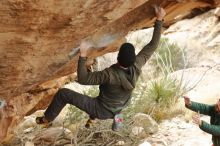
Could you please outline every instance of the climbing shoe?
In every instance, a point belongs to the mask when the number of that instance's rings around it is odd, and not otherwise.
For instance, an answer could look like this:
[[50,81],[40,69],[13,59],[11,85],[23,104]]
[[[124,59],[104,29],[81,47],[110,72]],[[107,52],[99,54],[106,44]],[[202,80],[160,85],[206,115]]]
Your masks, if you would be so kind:
[[86,128],[91,128],[95,121],[95,119],[90,119],[92,118],[88,119],[85,125]]
[[118,131],[122,129],[123,127],[123,115],[121,114],[116,114],[114,117],[112,126],[112,130],[114,131]]
[[36,117],[36,123],[40,125],[41,125],[42,128],[47,128],[51,126],[52,126],[52,122],[50,122],[43,116],[41,117]]

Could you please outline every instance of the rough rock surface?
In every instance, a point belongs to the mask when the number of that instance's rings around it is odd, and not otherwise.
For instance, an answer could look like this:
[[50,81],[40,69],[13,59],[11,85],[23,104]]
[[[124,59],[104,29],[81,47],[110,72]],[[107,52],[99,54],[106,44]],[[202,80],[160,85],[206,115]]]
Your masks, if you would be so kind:
[[219,33],[220,29],[220,20],[218,16],[216,15],[219,10],[219,8],[212,10],[191,19],[187,19],[177,22],[164,32],[165,36],[171,41],[175,43],[182,48],[186,50],[186,61],[187,67],[202,66],[212,67],[213,66],[220,63],[220,58],[219,60],[220,54],[219,48],[220,44],[220,37]]
[[100,1],[96,0],[80,1],[75,0],[71,1],[65,0],[61,1],[49,0],[40,1],[30,0],[2,0],[0,3],[0,13],[1,17],[0,26],[0,50],[1,54],[0,59],[0,99],[5,100],[7,104],[1,113],[0,124],[0,141],[3,141],[8,135],[13,134],[11,129],[26,115],[46,106],[49,102],[51,98],[60,86],[73,79],[68,76],[76,71],[78,54],[71,60],[67,57],[72,49],[78,46],[81,40],[89,36],[95,41],[108,34],[112,35],[117,34],[118,39],[107,47],[100,49],[94,49],[94,51],[90,56],[92,58],[117,50],[117,45],[124,40],[123,38],[129,31],[152,26],[154,17],[151,6],[153,3],[160,4],[166,9],[167,13],[164,24],[169,25],[191,12],[193,8],[216,7],[220,2],[217,0],[200,0],[196,1],[192,0],[173,1],[157,0],[156,2],[152,0],[126,0]]
[[157,122],[149,115],[142,113],[136,113],[138,114],[134,115],[133,120],[133,126],[132,131],[134,135],[137,135],[142,132],[142,127],[144,131],[144,132],[148,134],[152,134],[157,132],[159,129]]

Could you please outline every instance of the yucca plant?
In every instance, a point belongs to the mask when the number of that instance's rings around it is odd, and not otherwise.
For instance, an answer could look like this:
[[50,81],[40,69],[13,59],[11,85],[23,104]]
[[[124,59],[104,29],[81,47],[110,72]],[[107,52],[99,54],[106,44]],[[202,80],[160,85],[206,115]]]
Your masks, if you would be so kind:
[[132,116],[134,113],[141,112],[146,113],[152,116],[155,120],[159,121],[161,120],[169,117],[169,115],[173,115],[173,113],[167,111],[171,110],[172,112],[172,108],[176,103],[177,102],[177,98],[182,90],[184,89],[179,89],[180,85],[179,86],[180,82],[167,76],[165,77],[161,77],[144,83],[140,81],[138,82],[135,90],[133,93],[133,98],[130,106],[124,111],[128,116]]
[[147,88],[147,92],[148,96],[154,100],[158,105],[159,103],[161,107],[165,107],[169,108],[176,100],[174,99],[178,93],[176,93],[177,89],[177,84],[176,80],[172,79],[168,77],[164,77],[162,78],[161,78],[154,80],[150,82],[149,83]]

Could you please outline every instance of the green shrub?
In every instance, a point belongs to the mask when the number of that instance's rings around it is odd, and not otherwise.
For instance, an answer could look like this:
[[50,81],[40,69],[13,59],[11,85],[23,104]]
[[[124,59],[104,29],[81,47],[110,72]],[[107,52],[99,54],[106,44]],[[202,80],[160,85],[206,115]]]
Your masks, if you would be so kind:
[[169,112],[167,111],[172,111],[173,106],[175,105],[177,101],[177,97],[184,91],[184,88],[180,89],[180,84],[182,83],[178,81],[173,79],[166,76],[167,77],[161,77],[147,82],[143,82],[139,80],[135,89],[133,92],[133,98],[130,106],[124,111],[128,118],[132,116],[132,115],[136,113],[141,112],[151,115],[155,120],[159,121],[167,118],[171,116],[169,115],[173,115],[173,112]]
[[175,98],[177,89],[177,85],[176,80],[171,79],[167,77],[163,77],[149,82],[147,89],[147,93],[153,100],[154,101],[162,107],[166,107],[168,108],[175,103],[176,99]]
[[85,95],[87,95],[91,97],[97,97],[99,93],[98,86],[93,86],[87,90],[82,93]]
[[[183,50],[175,44],[173,43],[169,43],[168,39],[166,38],[162,38],[157,49],[156,50],[150,61],[153,66],[155,66],[156,70],[156,73],[161,72],[164,74],[162,75],[166,75],[174,71],[176,71],[180,69],[184,69],[185,65],[184,54]],[[159,77],[159,74],[158,75]]]

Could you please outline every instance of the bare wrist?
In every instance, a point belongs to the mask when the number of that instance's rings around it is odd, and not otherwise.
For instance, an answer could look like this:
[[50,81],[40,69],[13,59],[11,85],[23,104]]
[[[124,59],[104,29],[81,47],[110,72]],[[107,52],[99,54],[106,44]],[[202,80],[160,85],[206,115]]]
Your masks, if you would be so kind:
[[188,104],[188,106],[191,106],[192,104],[191,100]]
[[87,54],[85,54],[81,53],[80,56],[83,57],[87,57]]
[[192,104],[191,100],[189,103],[185,103],[186,108],[187,107],[190,107]]
[[163,21],[163,18],[161,17],[157,17],[157,20],[162,21]]

